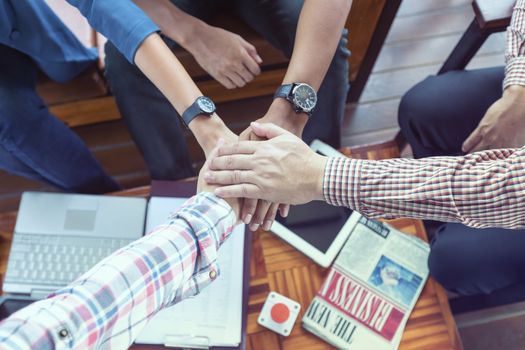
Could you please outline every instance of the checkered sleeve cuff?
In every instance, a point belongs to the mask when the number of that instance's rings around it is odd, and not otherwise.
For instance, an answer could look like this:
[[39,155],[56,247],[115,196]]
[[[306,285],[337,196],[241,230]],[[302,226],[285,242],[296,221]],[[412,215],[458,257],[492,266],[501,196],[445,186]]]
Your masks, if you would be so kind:
[[326,165],[323,182],[323,193],[326,202],[332,205],[348,207],[359,211],[359,184],[360,172],[362,164],[362,160],[346,158],[340,157],[342,158],[329,158]]
[[503,89],[505,89],[511,85],[520,85],[525,86],[525,57],[521,56],[520,57],[516,57],[509,60],[506,67],[505,78],[503,84]]

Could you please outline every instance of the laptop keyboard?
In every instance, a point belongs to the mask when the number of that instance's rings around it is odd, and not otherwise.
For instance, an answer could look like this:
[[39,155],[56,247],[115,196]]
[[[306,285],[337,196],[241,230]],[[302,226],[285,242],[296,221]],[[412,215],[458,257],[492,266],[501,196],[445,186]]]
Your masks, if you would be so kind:
[[63,286],[71,282],[111,253],[133,241],[128,239],[117,239],[47,235],[18,234],[14,235],[9,258],[5,282],[27,284],[34,284],[54,286]]

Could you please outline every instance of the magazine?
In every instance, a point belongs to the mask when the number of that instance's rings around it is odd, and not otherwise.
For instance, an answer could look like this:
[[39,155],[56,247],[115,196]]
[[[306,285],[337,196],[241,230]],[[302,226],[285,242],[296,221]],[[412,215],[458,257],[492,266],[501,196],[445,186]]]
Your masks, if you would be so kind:
[[320,337],[329,343],[341,349],[397,349],[408,318],[422,290],[428,275],[427,259],[429,254],[429,244],[416,237],[405,234],[384,223],[368,219],[353,211],[353,215],[360,216],[348,239],[330,270],[326,279],[306,311],[302,320],[304,328]]

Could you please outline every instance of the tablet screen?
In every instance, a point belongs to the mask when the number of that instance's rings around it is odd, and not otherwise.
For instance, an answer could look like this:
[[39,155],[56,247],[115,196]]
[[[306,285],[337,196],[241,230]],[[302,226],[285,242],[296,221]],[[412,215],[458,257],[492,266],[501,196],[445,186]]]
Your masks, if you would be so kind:
[[296,206],[291,206],[288,217],[284,218],[277,216],[277,221],[323,253],[326,253],[351,214],[351,210],[344,207],[336,207],[320,201],[316,201],[305,204]]

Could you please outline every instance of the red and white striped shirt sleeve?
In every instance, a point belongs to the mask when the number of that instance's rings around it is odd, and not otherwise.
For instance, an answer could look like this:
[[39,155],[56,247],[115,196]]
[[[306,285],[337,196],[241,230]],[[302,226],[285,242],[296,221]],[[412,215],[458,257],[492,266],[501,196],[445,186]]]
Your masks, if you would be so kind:
[[525,227],[525,148],[482,151],[460,157],[434,157],[417,160],[413,159],[363,160],[344,158],[329,158],[325,169],[323,189],[325,200],[332,205],[346,206],[356,210],[366,216],[374,218],[389,218],[407,217],[452,222],[459,222],[474,227],[492,227],[521,228]]
[[503,85],[504,89],[511,85],[521,85],[525,86],[525,0],[518,0],[515,5],[512,16],[511,22],[507,30],[507,43],[505,56],[506,62],[506,70],[505,79]]

